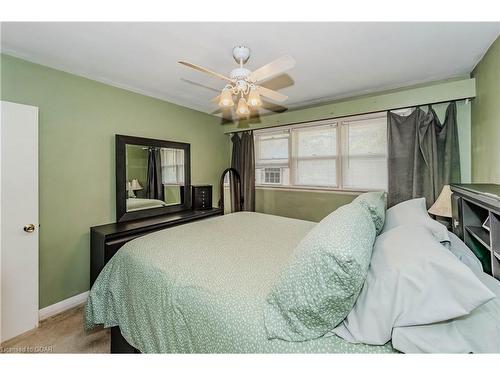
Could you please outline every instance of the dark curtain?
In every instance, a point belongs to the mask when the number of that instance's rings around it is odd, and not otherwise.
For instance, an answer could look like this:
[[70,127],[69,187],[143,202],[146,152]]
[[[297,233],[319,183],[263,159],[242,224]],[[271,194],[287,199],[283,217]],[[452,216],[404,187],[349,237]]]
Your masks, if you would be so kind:
[[234,133],[231,139],[233,145],[232,149],[231,164],[231,168],[233,168],[238,171],[239,174],[241,170],[241,141],[240,137],[238,133]]
[[419,106],[408,116],[402,116],[389,112],[388,117],[389,192],[388,197],[388,207],[409,199],[419,197],[425,197],[428,208],[432,205],[440,193],[444,185],[454,182],[461,182],[460,169],[458,135],[456,115],[456,104],[453,102],[448,105],[444,122],[442,124],[431,106],[426,114]]
[[255,211],[255,155],[253,131],[242,133],[241,144],[240,175],[243,193],[243,211]]
[[438,175],[438,185],[442,187],[443,186],[452,183],[461,183],[461,174],[459,148],[457,116],[457,111],[455,101],[448,106],[445,117],[444,123],[440,125],[440,129],[437,135],[437,143],[438,159],[443,161],[437,165],[440,169]]
[[155,199],[164,200],[164,194],[162,180],[161,168],[161,164],[160,149],[151,147],[148,151],[148,164],[147,185],[146,189],[147,193],[147,198],[151,199]]
[[[241,180],[236,178],[234,174],[230,171],[229,175],[231,208],[231,212],[236,212],[241,210],[240,205],[240,186]],[[241,176],[241,140],[238,133],[234,133],[231,139],[233,145],[232,147],[231,168],[234,168]]]

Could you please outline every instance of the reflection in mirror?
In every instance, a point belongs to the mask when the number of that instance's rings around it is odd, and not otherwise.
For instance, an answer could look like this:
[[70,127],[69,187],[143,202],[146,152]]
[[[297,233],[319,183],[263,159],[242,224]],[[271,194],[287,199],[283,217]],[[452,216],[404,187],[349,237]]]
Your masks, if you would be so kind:
[[223,209],[224,214],[241,211],[242,207],[243,200],[241,190],[241,184],[240,177],[237,171],[232,168],[227,168],[223,173],[221,177],[221,184],[220,188],[221,196],[219,202],[219,207]]
[[126,144],[126,184],[127,198],[126,211],[129,212],[147,209],[176,205],[184,203],[184,149],[179,149],[147,146],[130,144]]

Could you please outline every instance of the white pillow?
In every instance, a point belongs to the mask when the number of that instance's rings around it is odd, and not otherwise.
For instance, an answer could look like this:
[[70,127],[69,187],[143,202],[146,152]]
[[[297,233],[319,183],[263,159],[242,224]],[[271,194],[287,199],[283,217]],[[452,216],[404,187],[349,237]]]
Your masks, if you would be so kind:
[[355,305],[344,321],[332,331],[349,342],[383,345],[390,340],[393,328],[434,323],[465,315],[495,297],[493,293],[481,283],[469,268],[462,263],[433,237],[429,230],[422,226],[399,226],[380,235],[375,242],[369,271],[364,285]]
[[451,320],[432,324],[409,327],[395,327],[392,334],[392,345],[395,349],[407,353],[500,353],[500,282],[483,272],[475,273],[481,281],[496,295],[494,299],[475,309],[468,315]]
[[445,243],[444,245],[463,263],[467,266],[477,275],[479,273],[483,273],[483,268],[481,263],[479,259],[474,254],[470,248],[457,236],[453,233],[449,231],[450,244]]
[[412,226],[421,225],[430,230],[434,236],[439,242],[450,241],[447,228],[443,225],[431,218],[428,213],[426,207],[426,202],[425,198],[417,198],[402,202],[388,209],[386,213],[385,223],[381,233],[383,233],[396,227],[403,225],[408,225]]

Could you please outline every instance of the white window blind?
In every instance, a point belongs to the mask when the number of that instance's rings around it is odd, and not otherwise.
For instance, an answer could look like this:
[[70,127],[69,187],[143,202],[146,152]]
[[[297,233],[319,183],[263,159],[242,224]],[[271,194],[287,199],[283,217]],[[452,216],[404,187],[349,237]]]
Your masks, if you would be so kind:
[[346,121],[342,122],[342,173],[343,187],[351,189],[386,190],[388,184],[387,161],[387,121],[386,116],[364,120]]
[[256,165],[260,166],[281,165],[288,166],[289,158],[289,132],[279,131],[281,132],[259,135],[257,136],[256,157]]
[[337,125],[329,125],[316,127],[298,128],[292,130],[294,169],[294,184],[304,186],[337,187]]
[[184,185],[184,151],[179,149],[174,149],[162,148],[160,152],[162,175],[162,183],[166,185]]

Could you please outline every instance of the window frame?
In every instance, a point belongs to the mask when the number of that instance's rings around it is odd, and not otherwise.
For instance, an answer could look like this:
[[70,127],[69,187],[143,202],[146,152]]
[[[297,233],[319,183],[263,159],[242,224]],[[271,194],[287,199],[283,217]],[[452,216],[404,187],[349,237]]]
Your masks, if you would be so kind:
[[[345,187],[343,179],[344,160],[345,156],[345,135],[344,124],[357,121],[383,118],[387,119],[387,111],[361,115],[345,116],[337,118],[307,122],[289,125],[280,126],[281,129],[271,128],[256,129],[253,135],[257,137],[267,133],[282,132],[289,131],[288,166],[280,165],[281,168],[289,168],[289,185],[260,183],[255,185],[257,189],[287,190],[292,191],[324,191],[354,193],[374,191],[380,191],[380,189],[373,188]],[[305,128],[321,127],[322,126],[334,126],[336,129],[336,186],[300,185],[296,184],[296,165],[297,161],[296,154],[297,153],[296,140],[293,136],[293,131]],[[273,165],[268,165],[264,166],[256,162],[255,168],[274,167]],[[388,143],[386,143],[386,148],[385,159],[388,160]],[[411,108],[400,111],[411,111]],[[386,191],[388,187],[388,181],[386,181]],[[257,146],[258,141],[254,140]],[[311,160],[316,159],[312,156]]]

